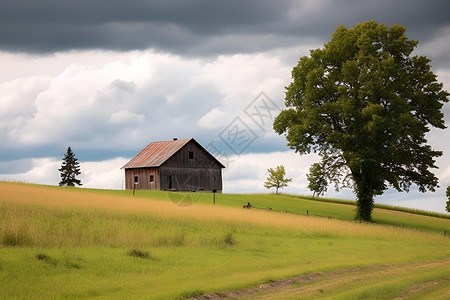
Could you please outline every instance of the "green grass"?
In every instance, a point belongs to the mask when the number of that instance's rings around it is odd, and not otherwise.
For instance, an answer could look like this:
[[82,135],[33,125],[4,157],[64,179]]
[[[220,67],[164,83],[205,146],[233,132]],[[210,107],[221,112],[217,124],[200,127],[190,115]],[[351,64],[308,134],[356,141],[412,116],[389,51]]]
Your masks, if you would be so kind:
[[285,282],[282,289],[278,288],[281,284],[277,281],[269,283],[273,288],[259,288],[245,296],[244,299],[346,299],[447,299],[450,294],[449,286],[450,280],[450,259],[435,261],[411,264],[381,265],[344,269],[291,278],[290,285]]
[[[282,212],[286,211],[298,214],[306,215],[307,211],[311,215],[335,218],[345,220],[354,220],[356,207],[354,202],[346,200],[317,198],[279,194],[215,194],[215,202],[217,206],[223,206],[240,208],[249,202],[255,207],[261,209],[270,208],[274,211]],[[432,231],[450,234],[450,215],[384,205],[375,205],[372,216],[374,223],[384,224]],[[213,195],[206,193],[180,193],[156,191],[136,191],[135,197],[158,199],[162,200],[181,199],[175,202],[187,205],[193,205],[193,203],[209,204],[213,204]],[[107,193],[118,195],[130,195],[131,191],[107,191]],[[98,191],[103,194],[106,191]]]
[[[430,227],[430,231],[421,231],[381,224],[362,224],[351,221],[354,208],[347,204],[318,202],[285,195],[216,195],[216,206],[212,205],[212,194],[202,194],[193,201],[190,194],[138,191],[133,197],[129,191],[106,191],[0,183],[0,295],[1,299],[25,298],[30,299],[124,299],[172,299],[185,298],[211,292],[222,292],[275,281],[282,278],[345,268],[411,264],[443,259],[450,256],[450,239],[437,232],[449,226],[450,220],[446,219],[380,210],[374,219],[386,218],[385,224],[402,217],[401,222],[419,228]],[[373,287],[362,290],[355,286],[350,288],[356,298],[360,295],[374,295],[382,286],[388,291],[382,295],[402,296],[403,290],[393,291],[392,284],[380,278]],[[263,207],[273,206],[277,210],[287,209],[299,213],[319,214],[348,220],[342,220],[265,211],[241,209],[247,202]],[[437,281],[449,277],[448,273],[429,270],[427,276]],[[403,285],[405,291],[413,284],[420,283],[423,277],[413,277]],[[439,295],[443,292],[438,289],[434,292]],[[182,206],[192,202],[196,205]],[[342,292],[336,287],[337,295]]]
[[[355,215],[356,205],[355,201],[341,199],[283,194],[215,194],[216,205],[238,207],[242,207],[246,202],[250,202],[255,206],[261,208],[271,208],[275,210],[283,211],[287,210],[295,213],[306,214],[306,210],[313,214],[334,217],[349,220],[353,220]],[[188,206],[196,203],[213,204],[213,195],[210,193],[194,193],[174,192],[143,190],[136,190],[134,196],[139,197],[163,200],[169,200],[174,199],[182,205]],[[450,219],[450,214],[446,214],[422,210],[382,204],[375,204],[373,209],[385,209],[389,210],[439,218]],[[128,196],[132,195],[132,190],[113,190],[91,189],[81,189],[79,190],[90,192],[122,196]],[[62,187],[48,186],[58,189]],[[78,189],[76,188],[64,187],[67,189]],[[341,205],[326,205],[331,203]]]

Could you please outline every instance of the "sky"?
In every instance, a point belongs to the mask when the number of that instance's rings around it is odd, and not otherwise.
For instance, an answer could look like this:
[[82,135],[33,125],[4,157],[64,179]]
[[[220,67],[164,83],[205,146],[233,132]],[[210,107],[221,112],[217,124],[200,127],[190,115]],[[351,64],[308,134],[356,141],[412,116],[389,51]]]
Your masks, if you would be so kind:
[[[340,23],[349,28],[370,19],[387,25],[400,24],[407,28],[406,34],[409,39],[420,40],[414,55],[424,55],[431,59],[432,69],[446,90],[450,90],[450,3],[445,0],[340,0],[270,1],[266,0],[228,1],[161,0],[157,1],[85,0],[73,1],[47,0],[0,0],[0,180],[20,181],[42,184],[57,185],[60,179],[58,169],[69,145],[79,160],[82,173],[79,177],[85,188],[123,189],[124,173],[120,168],[150,142],[193,137],[223,163],[224,193],[265,193],[263,183],[268,174],[267,169],[283,164],[292,183],[282,191],[290,194],[312,195],[307,188],[306,174],[311,164],[320,160],[316,154],[301,156],[286,147],[286,139],[272,130],[272,119],[283,109],[285,88],[291,80],[291,71],[301,56],[309,55],[309,50],[323,47]],[[440,187],[434,192],[420,193],[413,187],[409,193],[388,190],[375,202],[445,213],[445,188],[450,185],[450,134],[448,130],[431,130],[427,138],[432,148],[445,152],[437,161],[439,169],[433,170],[440,181]],[[343,189],[337,193],[331,185],[325,197],[355,199],[351,190]],[[450,123],[450,103],[443,107],[447,127]]]

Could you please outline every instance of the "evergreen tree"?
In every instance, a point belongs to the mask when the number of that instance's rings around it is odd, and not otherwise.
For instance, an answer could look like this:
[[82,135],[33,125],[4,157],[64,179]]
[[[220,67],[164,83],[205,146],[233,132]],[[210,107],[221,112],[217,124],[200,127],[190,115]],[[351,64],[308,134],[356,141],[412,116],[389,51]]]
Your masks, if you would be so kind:
[[78,160],[75,156],[70,147],[69,146],[65,155],[64,154],[63,162],[61,168],[57,169],[61,172],[61,181],[59,182],[59,186],[75,186],[75,184],[80,186],[82,185],[80,180],[75,177],[81,174],[79,165]]

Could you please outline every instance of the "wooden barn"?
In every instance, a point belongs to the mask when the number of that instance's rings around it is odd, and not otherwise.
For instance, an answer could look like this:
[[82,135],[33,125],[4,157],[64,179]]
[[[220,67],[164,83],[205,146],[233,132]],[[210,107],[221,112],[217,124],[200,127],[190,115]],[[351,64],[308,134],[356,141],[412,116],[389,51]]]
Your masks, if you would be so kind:
[[121,168],[125,170],[125,189],[134,189],[167,190],[176,191],[191,191],[222,192],[222,169],[225,166],[221,163],[205,149],[193,138],[183,139],[177,139],[175,138],[171,141],[166,141],[152,142],[124,166]]

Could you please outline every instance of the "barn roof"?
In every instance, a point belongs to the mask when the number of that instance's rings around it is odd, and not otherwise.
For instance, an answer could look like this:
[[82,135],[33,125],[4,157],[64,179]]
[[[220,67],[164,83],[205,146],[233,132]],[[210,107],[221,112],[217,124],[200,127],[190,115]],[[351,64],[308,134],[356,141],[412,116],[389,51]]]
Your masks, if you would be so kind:
[[192,141],[199,145],[206,153],[222,167],[225,168],[218,160],[199,144],[195,139],[191,138],[185,139],[175,139],[171,141],[164,141],[152,142],[148,145],[137,155],[125,165],[121,168],[124,169],[138,168],[151,167],[158,167],[160,166],[188,143]]

